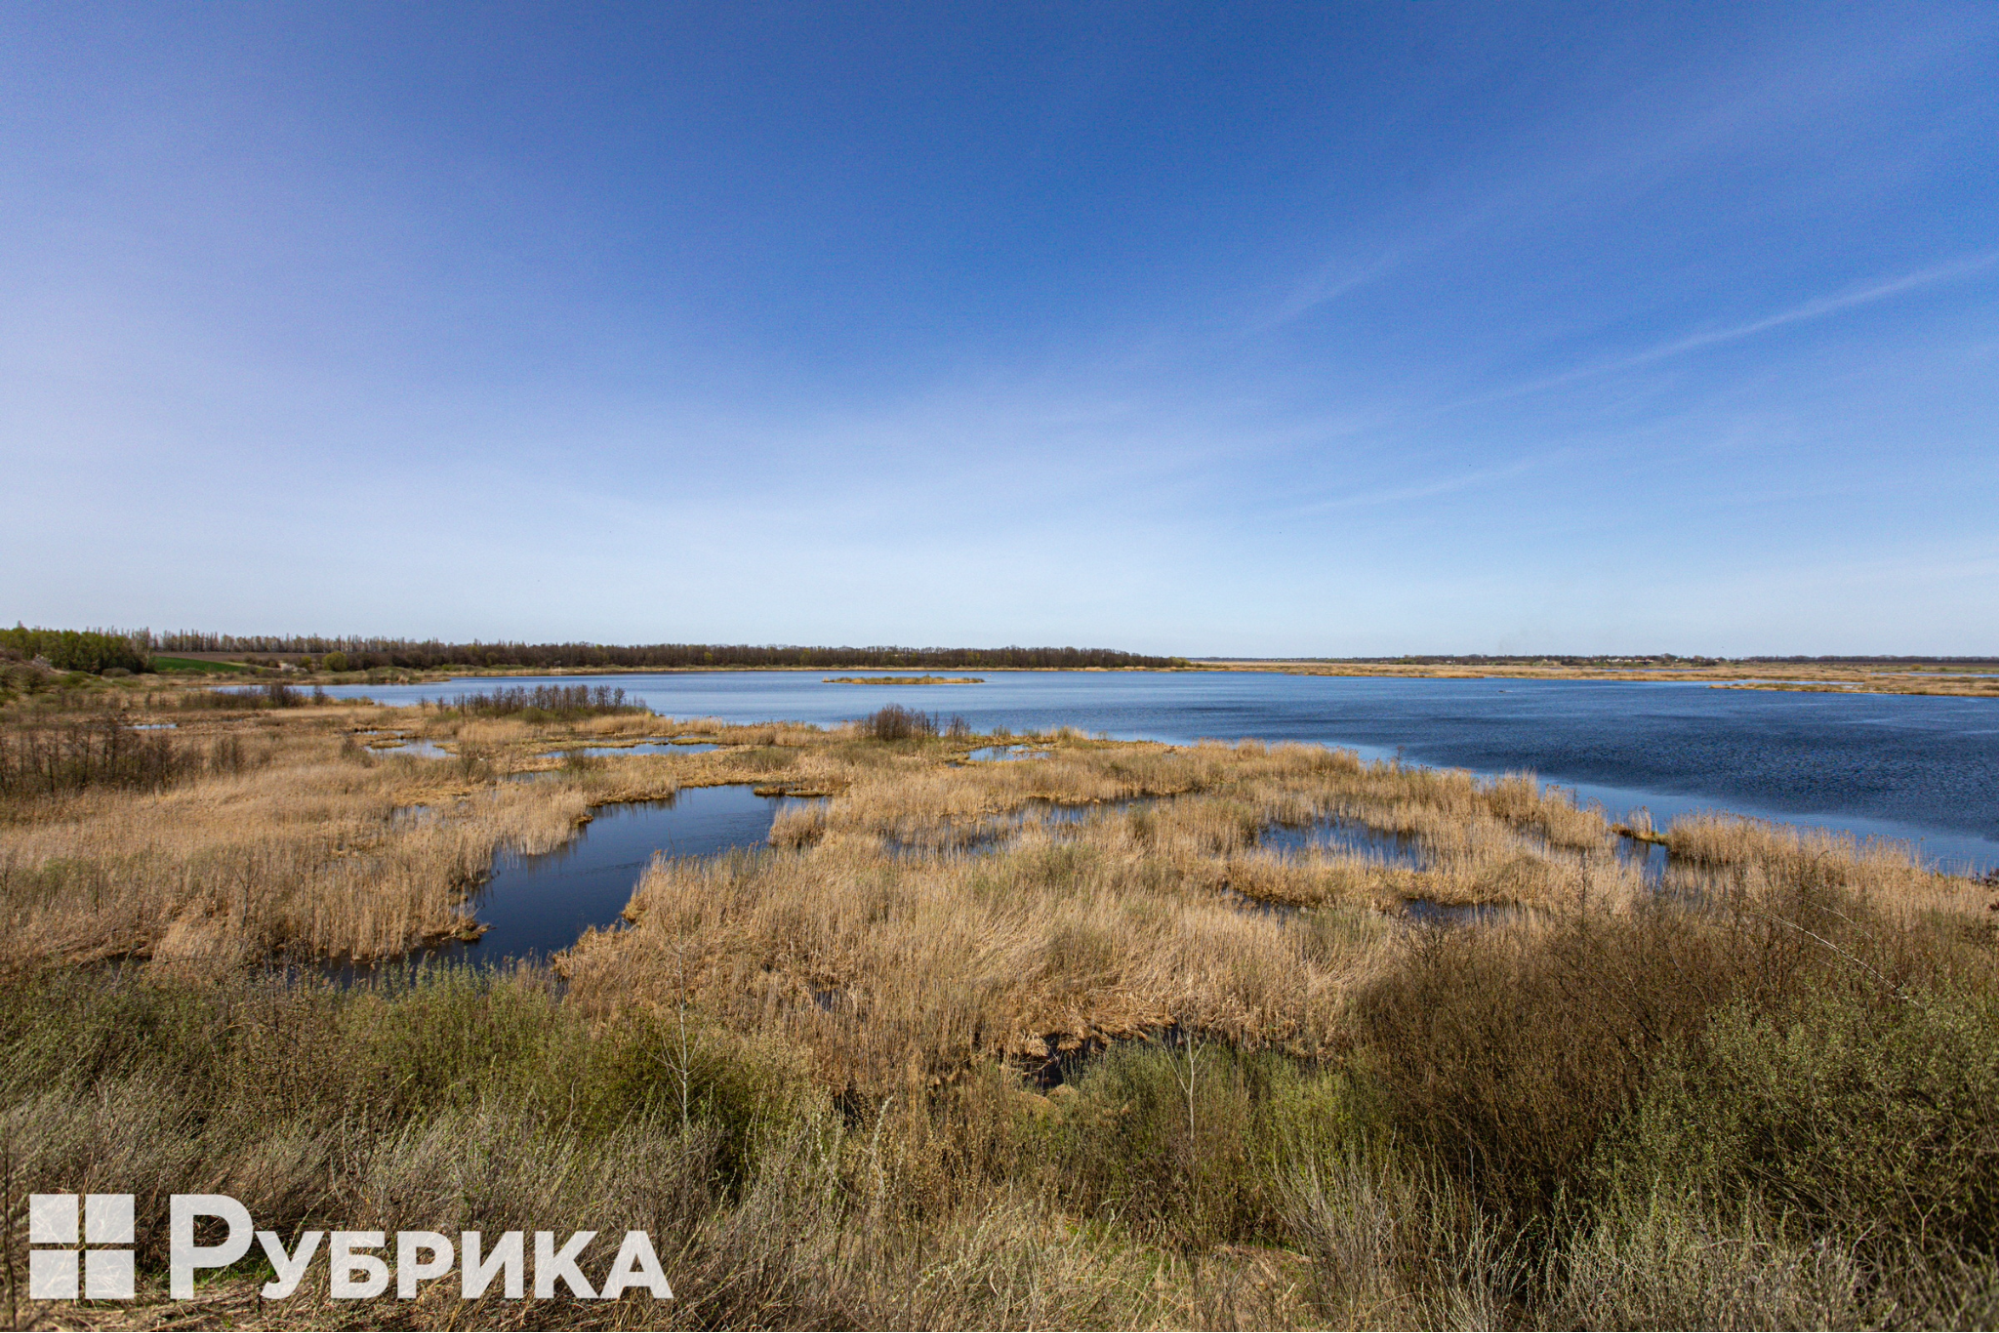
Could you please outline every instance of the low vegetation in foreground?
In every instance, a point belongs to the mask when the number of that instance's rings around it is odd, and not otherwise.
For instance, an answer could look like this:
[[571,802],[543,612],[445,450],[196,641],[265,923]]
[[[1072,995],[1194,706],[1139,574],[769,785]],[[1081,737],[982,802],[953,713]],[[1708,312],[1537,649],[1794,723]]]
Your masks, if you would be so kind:
[[[143,714],[14,709],[0,730],[6,773],[56,773],[0,792],[0,1104],[9,1271],[21,1272],[28,1192],[130,1191],[139,1197],[139,1305],[34,1307],[43,1324],[435,1326],[1965,1326],[1999,1322],[1999,887],[1924,870],[1899,851],[1711,816],[1657,830],[1672,858],[1650,882],[1604,819],[1521,777],[1488,782],[1305,746],[1124,744],[1073,735],[983,736],[903,708],[843,730],[660,719],[611,699],[412,709],[152,691]],[[466,1301],[444,1280],[411,1301],[330,1302],[321,1266],[295,1300],[259,1306],[249,1264],[176,1306],[164,1293],[164,1208],[172,1192],[232,1193],[268,1228],[650,1230],[677,1299]],[[342,988],[313,968],[324,959],[382,959],[467,930],[494,852],[557,848],[601,805],[727,782],[794,794],[762,849],[647,868],[619,929],[592,932],[544,968],[388,968],[376,982]],[[555,758],[563,746],[707,739],[714,751]],[[1277,850],[1279,829],[1344,828],[1365,851]],[[1046,758],[968,763],[972,750],[1020,738]],[[391,751],[420,737],[445,758]]]

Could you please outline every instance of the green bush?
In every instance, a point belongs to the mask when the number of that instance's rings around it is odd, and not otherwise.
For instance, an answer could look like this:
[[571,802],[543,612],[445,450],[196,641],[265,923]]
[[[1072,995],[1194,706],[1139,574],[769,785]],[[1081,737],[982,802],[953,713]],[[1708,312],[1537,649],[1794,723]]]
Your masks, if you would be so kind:
[[1922,1253],[1999,1250],[1999,999],[1951,991],[1913,991],[1901,999],[1833,977],[1808,989],[1794,1004],[1766,1013],[1739,1002],[1720,1009],[1698,1039],[1679,1046],[1665,1059],[1629,1122],[1609,1147],[1602,1169],[1620,1192],[1677,1191],[1721,1203],[1749,1198],[1806,1233],[1866,1237],[1870,1244]]
[[1730,939],[1661,910],[1629,918],[1579,919],[1552,933],[1430,928],[1418,936],[1405,959],[1358,998],[1361,1051],[1380,1080],[1389,1115],[1404,1140],[1469,1186],[1501,1216],[1520,1226],[1547,1216],[1561,1194],[1575,1190],[1603,1134],[1619,1122],[1642,1091],[1652,1063],[1666,1042],[1700,1028],[1713,1005],[1736,993],[1741,973]]
[[1342,1072],[1306,1070],[1276,1053],[1243,1053],[1221,1043],[1149,1042],[1113,1048],[1092,1064],[1070,1094],[1059,1097],[1060,1115],[1050,1122],[1051,1153],[1067,1194],[1084,1211],[1113,1218],[1178,1246],[1269,1240],[1283,1233],[1288,1191],[1298,1178],[1365,1154],[1385,1138],[1378,1108],[1366,1083]]
[[692,1022],[683,1045],[678,1017],[629,1014],[601,1025],[562,1003],[543,975],[431,966],[344,990],[313,979],[251,978],[220,987],[57,972],[0,986],[0,1097],[14,1101],[42,1093],[83,1100],[116,1086],[141,1086],[179,1118],[252,1141],[269,1135],[333,1133],[352,1128],[405,1132],[445,1114],[499,1106],[565,1143],[597,1140],[640,1124],[702,1130],[714,1146],[725,1179],[741,1178],[764,1131],[804,1115],[816,1102],[798,1055]]
[[12,650],[27,658],[42,657],[56,670],[101,674],[108,669],[119,668],[129,673],[146,670],[148,663],[147,655],[133,637],[113,631],[88,631],[32,629],[18,623],[12,630],[0,630],[0,647]]

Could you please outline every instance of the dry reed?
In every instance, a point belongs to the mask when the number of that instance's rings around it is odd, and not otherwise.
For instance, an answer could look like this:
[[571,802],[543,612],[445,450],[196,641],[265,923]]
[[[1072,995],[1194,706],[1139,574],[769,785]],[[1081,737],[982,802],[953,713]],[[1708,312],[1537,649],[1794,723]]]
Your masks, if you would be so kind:
[[[1312,746],[1126,744],[1045,735],[1034,762],[966,763],[978,739],[606,715],[567,724],[362,707],[306,707],[189,722],[179,744],[237,744],[255,762],[149,791],[93,789],[1,808],[0,1134],[17,1146],[24,1188],[136,1192],[149,1236],[168,1192],[227,1190],[270,1226],[651,1228],[681,1297],[669,1314],[635,1303],[336,1304],[315,1288],[283,1307],[257,1308],[248,1282],[225,1278],[192,1310],[166,1307],[149,1250],[140,1317],[162,1321],[642,1326],[1339,1326],[1980,1323],[1999,1316],[1989,1164],[1999,1149],[1993,888],[1923,869],[1903,850],[1714,816],[1673,824],[1666,881],[1646,884],[1598,813],[1532,782],[1399,767]],[[468,899],[497,851],[556,847],[601,805],[729,782],[816,796],[776,815],[768,847],[701,861],[655,860],[636,885],[625,928],[589,933],[547,973],[451,974],[348,990],[269,977],[243,965],[270,956],[385,955],[468,924]],[[1406,857],[1326,846],[1279,853],[1270,830],[1331,825],[1405,839]],[[716,742],[716,751],[562,759],[563,748],[675,737]],[[1414,902],[1505,908],[1469,930],[1414,921]],[[428,738],[445,758],[370,755],[366,733]],[[147,957],[145,968],[85,977],[52,965]]]

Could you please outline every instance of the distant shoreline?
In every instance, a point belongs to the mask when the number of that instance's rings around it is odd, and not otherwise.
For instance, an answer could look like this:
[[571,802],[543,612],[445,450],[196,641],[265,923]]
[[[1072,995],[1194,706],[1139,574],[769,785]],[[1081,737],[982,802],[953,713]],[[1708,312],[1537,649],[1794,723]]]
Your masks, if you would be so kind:
[[[142,672],[119,681],[70,672],[72,682],[132,690],[220,683],[239,685],[281,680],[300,685],[412,684],[421,682],[765,672],[816,673],[827,683],[877,686],[980,684],[995,676],[1057,672],[1195,674],[1235,672],[1383,679],[1487,679],[1699,684],[1725,689],[1999,699],[1999,659],[1960,657],[1683,658],[1665,655],[1584,657],[1579,655],[1368,658],[1171,658],[1172,665],[1013,665],[977,667],[982,676],[880,674],[921,667],[844,667],[862,675],[825,677],[837,665],[714,663],[666,666],[605,664],[546,666],[445,663],[330,672],[304,653],[184,650],[156,654],[162,673]],[[41,662],[19,664],[53,678],[61,674]],[[11,662],[21,653],[0,653]]]

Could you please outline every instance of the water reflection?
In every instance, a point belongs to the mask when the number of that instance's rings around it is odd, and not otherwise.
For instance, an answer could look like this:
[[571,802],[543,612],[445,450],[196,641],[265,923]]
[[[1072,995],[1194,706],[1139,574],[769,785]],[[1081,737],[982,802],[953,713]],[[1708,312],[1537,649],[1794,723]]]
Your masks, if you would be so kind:
[[[707,857],[734,850],[767,848],[772,820],[789,798],[758,797],[748,785],[684,789],[668,800],[598,806],[593,819],[560,849],[537,855],[498,854],[491,878],[474,899],[474,915],[488,929],[475,941],[450,941],[420,952],[426,958],[487,964],[546,957],[572,945],[588,927],[616,926],[639,880],[656,853],[672,857]],[[336,964],[329,970],[340,981],[351,982],[410,965],[411,957],[370,965]],[[398,812],[400,819],[428,818],[425,807],[413,806]]]
[[718,744],[710,742],[679,742],[661,741],[622,745],[609,745],[577,747],[547,752],[539,756],[543,758],[560,758],[570,755],[590,757],[649,754],[692,754],[713,751],[721,748]]
[[1050,751],[1035,749],[1029,746],[1009,744],[983,747],[972,750],[965,756],[968,760],[980,762],[1007,762],[1047,758]]
[[1620,836],[1617,841],[1617,854],[1620,859],[1639,870],[1644,882],[1655,887],[1663,883],[1670,858],[1667,846],[1660,843]]
[[370,752],[377,755],[394,754],[425,758],[451,758],[451,752],[434,742],[423,739],[407,739],[396,743],[384,745],[370,745]]
[[919,858],[944,852],[982,857],[1013,846],[1025,828],[1040,826],[1057,833],[1088,823],[1093,819],[1152,809],[1163,798],[1143,797],[1112,801],[1077,804],[1059,803],[1041,798],[1029,799],[1015,814],[992,816],[972,824],[946,824],[933,836],[912,840],[891,835],[883,838],[883,847],[891,856]]
[[1258,837],[1259,847],[1286,855],[1297,855],[1315,852],[1364,856],[1392,865],[1421,869],[1425,860],[1420,843],[1413,837],[1372,827],[1356,820],[1341,818],[1329,818],[1304,825],[1275,825],[1262,830]]

